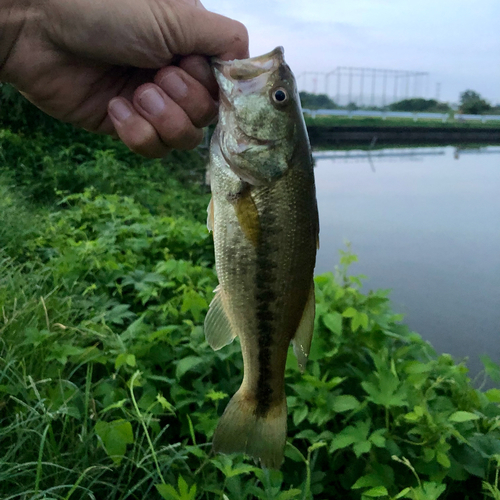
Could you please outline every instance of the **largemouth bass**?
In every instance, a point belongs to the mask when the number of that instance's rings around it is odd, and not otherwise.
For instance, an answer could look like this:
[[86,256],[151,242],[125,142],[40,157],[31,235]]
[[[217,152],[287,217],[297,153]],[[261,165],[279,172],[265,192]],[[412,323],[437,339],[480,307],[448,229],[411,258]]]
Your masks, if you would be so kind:
[[286,440],[287,416],[284,375],[288,349],[291,341],[301,369],[305,367],[312,338],[315,308],[313,277],[318,239],[319,227],[311,153],[294,76],[284,60],[283,48],[279,47],[267,54],[259,57],[227,62],[215,60],[213,66],[220,89],[219,121],[212,139],[210,151],[210,174],[212,197],[208,210],[208,226],[214,235],[216,267],[219,284],[205,320],[205,333],[208,343],[215,349],[220,349],[239,336],[244,364],[243,384],[230,401],[221,418],[213,439],[213,451],[225,453],[242,452],[260,460],[262,465],[276,469],[282,464]]

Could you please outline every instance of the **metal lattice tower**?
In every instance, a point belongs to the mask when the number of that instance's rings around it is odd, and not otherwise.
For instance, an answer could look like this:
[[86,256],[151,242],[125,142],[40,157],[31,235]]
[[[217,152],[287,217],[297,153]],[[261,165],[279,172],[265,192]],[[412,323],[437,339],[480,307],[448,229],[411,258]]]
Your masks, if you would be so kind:
[[339,105],[346,105],[350,103],[354,103],[359,106],[383,106],[404,99],[429,96],[429,74],[428,72],[340,66],[329,72],[305,72],[297,76],[299,90],[315,93],[324,93],[330,97]]

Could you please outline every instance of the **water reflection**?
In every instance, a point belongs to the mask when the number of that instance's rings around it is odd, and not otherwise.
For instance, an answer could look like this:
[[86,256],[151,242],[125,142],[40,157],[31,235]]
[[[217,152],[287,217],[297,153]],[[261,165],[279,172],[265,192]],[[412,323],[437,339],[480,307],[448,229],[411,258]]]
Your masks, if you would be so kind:
[[[321,243],[316,272],[321,273],[332,269],[338,262],[338,249],[344,247],[344,240],[350,240],[361,261],[352,271],[368,275],[368,288],[391,288],[396,311],[406,313],[407,322],[426,339],[430,340],[438,351],[451,353],[459,358],[469,356],[471,371],[480,370],[479,355],[487,353],[500,363],[500,147],[461,149],[447,148],[430,148],[316,152],[316,177],[321,229]],[[376,176],[368,167],[376,164]]]

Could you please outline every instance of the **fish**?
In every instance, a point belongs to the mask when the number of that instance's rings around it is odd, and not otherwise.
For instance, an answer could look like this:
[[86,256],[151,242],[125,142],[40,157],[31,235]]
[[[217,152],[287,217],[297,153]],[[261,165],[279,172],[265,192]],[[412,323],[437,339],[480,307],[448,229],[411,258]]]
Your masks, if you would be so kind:
[[220,90],[219,118],[210,145],[209,172],[212,196],[208,207],[207,226],[213,233],[218,284],[204,322],[206,341],[216,351],[239,337],[244,365],[243,381],[221,416],[213,437],[213,451],[226,454],[243,453],[259,461],[263,467],[278,469],[283,462],[287,433],[287,409],[285,389],[285,364],[291,342],[300,368],[304,370],[310,349],[314,325],[315,305],[313,276],[318,245],[319,225],[311,150],[294,75],[285,61],[283,47],[278,47],[267,54],[247,59],[229,61],[213,60],[212,65]]

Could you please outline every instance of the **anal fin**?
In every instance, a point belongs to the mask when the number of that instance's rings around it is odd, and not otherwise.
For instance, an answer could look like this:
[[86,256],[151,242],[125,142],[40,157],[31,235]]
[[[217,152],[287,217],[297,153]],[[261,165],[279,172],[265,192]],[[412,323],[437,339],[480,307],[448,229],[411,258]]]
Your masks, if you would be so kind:
[[297,358],[299,367],[302,372],[304,372],[310,350],[314,328],[315,308],[315,299],[314,282],[312,282],[308,298],[305,305],[301,320],[292,341],[294,352]]
[[222,298],[222,291],[220,285],[215,290],[215,295],[209,307],[204,324],[205,336],[210,346],[215,350],[217,350],[232,342],[236,336],[236,334],[233,329],[225,311]]

